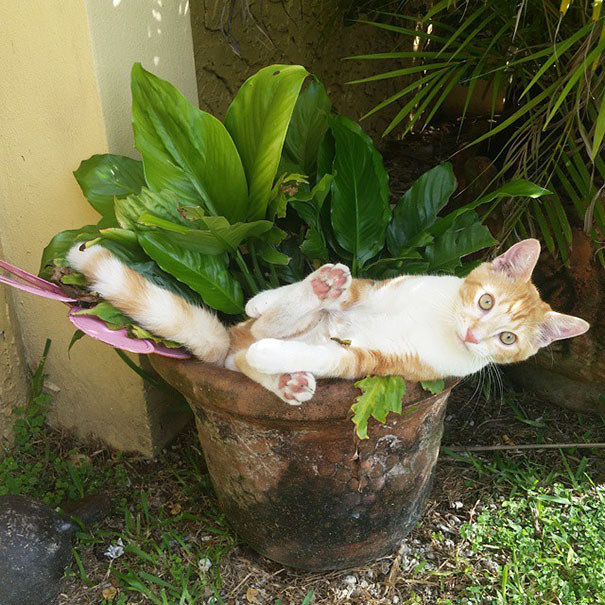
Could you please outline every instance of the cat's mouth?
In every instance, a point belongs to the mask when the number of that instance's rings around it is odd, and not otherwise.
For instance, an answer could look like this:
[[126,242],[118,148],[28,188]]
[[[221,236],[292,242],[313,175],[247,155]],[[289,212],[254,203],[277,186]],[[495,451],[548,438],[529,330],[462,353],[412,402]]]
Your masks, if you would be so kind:
[[468,345],[473,344],[469,341],[465,340],[465,338],[458,333],[456,333],[456,335],[461,344],[467,349],[465,350],[471,351],[473,350],[471,346]]

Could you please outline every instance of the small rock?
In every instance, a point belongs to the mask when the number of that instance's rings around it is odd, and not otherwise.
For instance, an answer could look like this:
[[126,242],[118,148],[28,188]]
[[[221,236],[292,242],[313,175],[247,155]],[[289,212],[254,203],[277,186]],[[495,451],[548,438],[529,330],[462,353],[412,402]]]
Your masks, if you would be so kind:
[[198,567],[200,571],[201,572],[205,574],[209,571],[212,565],[212,562],[207,558],[203,558],[198,561]]

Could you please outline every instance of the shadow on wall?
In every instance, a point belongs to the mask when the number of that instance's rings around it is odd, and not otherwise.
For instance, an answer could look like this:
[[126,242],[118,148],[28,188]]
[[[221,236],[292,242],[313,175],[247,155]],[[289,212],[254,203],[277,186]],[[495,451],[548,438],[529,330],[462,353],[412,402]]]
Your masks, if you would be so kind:
[[[387,80],[358,85],[346,85],[346,82],[376,73],[373,61],[343,61],[344,56],[393,51],[397,42],[387,31],[359,23],[344,25],[344,16],[339,8],[340,0],[274,0],[254,2],[250,0],[191,0],[192,31],[200,107],[220,117],[224,115],[231,99],[244,80],[265,65],[273,63],[294,63],[303,65],[322,80],[335,107],[347,116],[357,120],[377,104],[400,89],[401,81]],[[377,139],[394,116],[381,111],[379,116],[374,115],[363,122],[364,130]],[[401,63],[385,61],[379,63],[383,70],[401,68]]]

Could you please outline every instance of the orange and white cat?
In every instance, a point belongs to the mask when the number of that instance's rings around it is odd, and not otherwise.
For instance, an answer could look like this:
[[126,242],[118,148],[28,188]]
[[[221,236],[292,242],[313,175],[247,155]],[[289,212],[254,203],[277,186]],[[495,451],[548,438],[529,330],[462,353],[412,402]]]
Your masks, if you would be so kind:
[[525,360],[553,341],[580,335],[589,330],[589,324],[580,318],[555,312],[541,298],[530,278],[540,253],[540,243],[533,238],[520,242],[492,261],[481,264],[466,277],[405,275],[385,281],[354,279],[345,265],[325,265],[300,282],[259,293],[245,305],[249,320],[226,329],[211,311],[188,303],[178,296],[151,283],[119,261],[101,246],[94,245],[82,251],[77,245],[68,253],[69,264],[88,278],[91,288],[151,332],[184,345],[199,359],[242,372],[290,404],[299,404],[313,397],[316,377],[338,377],[353,379],[369,375],[399,375],[413,381],[468,376],[490,363],[505,364]]

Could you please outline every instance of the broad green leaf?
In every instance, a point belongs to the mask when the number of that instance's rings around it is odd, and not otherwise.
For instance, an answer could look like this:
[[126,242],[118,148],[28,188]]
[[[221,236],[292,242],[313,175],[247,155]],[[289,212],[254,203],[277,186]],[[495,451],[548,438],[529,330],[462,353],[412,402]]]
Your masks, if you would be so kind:
[[368,439],[367,426],[369,418],[373,417],[380,422],[384,423],[389,412],[401,413],[403,398],[406,392],[406,385],[404,379],[400,376],[370,376],[359,381],[354,384],[361,389],[362,393],[357,399],[356,403],[351,408],[354,413],[353,421],[356,426],[356,433],[360,439]]
[[140,229],[141,227],[138,221],[141,215],[148,212],[163,219],[184,225],[189,225],[190,222],[183,218],[179,212],[180,201],[174,192],[166,190],[155,192],[144,187],[139,194],[131,195],[123,199],[115,199],[115,214],[118,222],[123,229],[133,230]]
[[452,226],[444,233],[438,237],[425,248],[424,256],[429,262],[429,271],[436,273],[451,273],[461,265],[461,258],[495,244],[495,241],[486,227],[480,223],[479,218],[474,211],[469,211],[457,217]]
[[389,203],[388,176],[384,168],[381,157],[370,138],[361,129],[359,125],[341,116],[330,119],[330,128],[335,140],[334,178],[332,182],[331,223],[338,244],[353,255],[353,267],[362,268],[366,261],[373,257],[383,248],[386,228],[391,214]]
[[270,221],[255,221],[230,225],[225,217],[214,217],[202,216],[198,221],[200,228],[193,228],[171,222],[148,213],[143,213],[139,218],[139,222],[144,225],[158,227],[170,233],[174,242],[191,250],[206,254],[218,254],[225,251],[235,252],[240,244],[246,239],[253,237],[258,237],[272,229],[273,225]]
[[141,152],[148,186],[155,190],[169,189],[177,195],[181,206],[190,203],[202,205],[212,214],[224,216],[234,222],[246,218],[247,210],[248,189],[241,159],[231,137],[221,122],[211,115],[196,108],[172,85],[146,71],[138,63],[133,66],[131,79],[133,100],[132,117],[136,148]]
[[109,154],[95,155],[81,163],[77,170],[73,173],[83,193],[94,209],[111,222],[115,223],[114,214],[114,198],[121,198],[140,191],[145,182],[142,162],[124,156]]
[[441,393],[445,388],[445,382],[442,378],[441,380],[421,381],[421,386],[426,390],[430,392],[435,395]]
[[457,185],[450,162],[448,162],[429,170],[416,180],[412,186],[404,195],[393,210],[393,215],[387,231],[387,246],[393,256],[399,256],[414,240],[434,223],[439,212],[447,203]]
[[101,239],[110,240],[129,246],[132,245],[138,245],[135,231],[119,228],[106,228],[99,230],[99,235]]
[[228,261],[226,255],[207,255],[189,250],[175,243],[171,235],[157,231],[149,231],[138,234],[139,243],[147,254],[165,271],[188,286],[200,295],[205,303],[215,309],[231,314],[239,314],[243,312],[243,295],[240,285],[230,274],[228,268]]
[[304,175],[293,173],[284,173],[277,180],[272,189],[266,213],[266,219],[273,221],[277,218],[285,218],[287,206],[289,202],[298,192],[300,188],[306,188],[308,185],[308,181]]
[[314,260],[329,261],[329,256],[326,244],[321,235],[317,229],[310,228],[300,248],[303,254],[309,259]]
[[327,196],[329,194],[333,176],[329,174],[325,174],[313,188],[307,192],[300,192],[290,199],[289,204],[308,226],[320,229],[320,213]]
[[89,315],[97,317],[105,322],[110,329],[117,330],[128,326],[132,321],[122,312],[107,302],[101,302],[92,307],[75,312],[75,315]]
[[274,245],[261,240],[262,241],[255,242],[255,246],[256,250],[264,261],[270,264],[277,265],[288,265],[291,260],[289,256],[276,249]]
[[292,172],[298,171],[312,178],[317,170],[317,159],[320,146],[328,127],[328,118],[331,108],[331,104],[324,87],[315,77],[306,89],[301,92],[295,106],[285,139],[281,164],[285,171]]
[[126,265],[152,283],[163,289],[173,292],[190,303],[199,305],[201,301],[200,296],[174,276],[162,270],[155,261],[149,257],[140,245],[135,234],[135,240],[122,237],[103,238],[99,241],[99,245],[107,249]]
[[[262,69],[244,82],[230,106],[225,117],[225,125],[237,147],[243,164],[249,187],[249,196],[246,216],[237,218],[264,219],[281,156],[284,141],[293,110],[303,82],[309,73],[302,66],[290,65],[272,65]],[[228,213],[221,213],[228,217]]]
[[65,230],[56,234],[44,249],[42,255],[39,272],[40,277],[47,279],[51,276],[48,266],[50,262],[56,259],[64,261],[67,254],[76,242],[82,242],[91,240],[99,236],[99,228],[94,225],[88,225],[78,229]]

